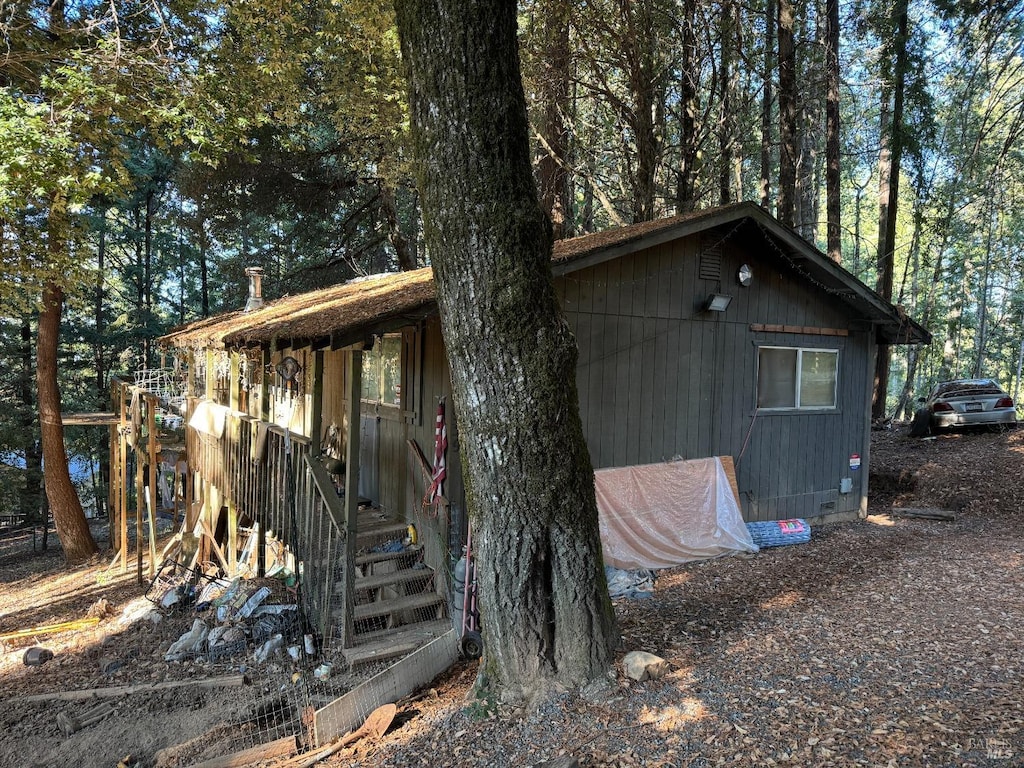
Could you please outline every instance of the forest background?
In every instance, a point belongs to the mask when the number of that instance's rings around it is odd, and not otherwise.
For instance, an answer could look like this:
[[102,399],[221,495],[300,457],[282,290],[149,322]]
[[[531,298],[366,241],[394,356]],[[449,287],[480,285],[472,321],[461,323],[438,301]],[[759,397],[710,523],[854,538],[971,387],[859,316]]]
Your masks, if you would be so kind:
[[[0,513],[42,514],[42,446],[48,424],[46,371],[54,361],[65,412],[106,410],[111,379],[163,364],[153,340],[175,325],[245,304],[245,266],[264,267],[266,296],[285,295],[363,275],[427,265],[419,203],[412,179],[404,80],[391,5],[367,0],[290,2],[0,0],[0,301]],[[934,333],[928,348],[901,347],[882,362],[876,417],[906,416],[936,380],[991,375],[1019,396],[1024,337],[1022,186],[1024,182],[1024,4],[1011,2],[750,0],[524,0],[519,3],[521,51],[539,188],[558,238],[740,200],[756,200]],[[107,455],[103,429],[68,428],[69,451],[90,466]],[[102,475],[84,477],[85,493],[104,515]]]

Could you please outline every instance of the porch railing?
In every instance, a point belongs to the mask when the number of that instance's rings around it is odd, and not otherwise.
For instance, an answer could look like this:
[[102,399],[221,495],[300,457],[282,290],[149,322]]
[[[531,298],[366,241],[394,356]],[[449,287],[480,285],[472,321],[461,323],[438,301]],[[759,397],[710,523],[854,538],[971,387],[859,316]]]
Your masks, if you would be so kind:
[[[237,520],[245,518],[258,524],[260,549],[266,539],[276,539],[291,553],[299,564],[303,602],[309,620],[325,638],[332,634],[332,606],[335,590],[345,571],[344,512],[334,484],[320,462],[311,456],[310,439],[243,414],[233,413],[227,416],[223,435],[219,438],[189,429],[187,438],[190,466],[222,493],[221,502]],[[228,556],[232,561],[236,555],[236,547],[229,541]],[[340,623],[341,637],[333,638],[345,642],[344,623]]]

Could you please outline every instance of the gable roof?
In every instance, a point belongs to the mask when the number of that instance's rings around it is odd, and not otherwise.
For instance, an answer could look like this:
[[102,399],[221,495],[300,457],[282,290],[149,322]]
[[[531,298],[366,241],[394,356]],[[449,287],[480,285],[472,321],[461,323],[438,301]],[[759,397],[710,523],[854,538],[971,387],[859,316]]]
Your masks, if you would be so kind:
[[[340,347],[363,342],[373,335],[393,330],[437,312],[431,268],[364,278],[306,293],[282,298],[249,312],[235,311],[197,321],[173,330],[160,339],[163,344],[180,347],[239,347],[271,344],[295,347],[307,345]],[[877,327],[879,342],[892,344],[927,343],[932,339],[928,331],[797,234],[754,203],[735,204],[627,226],[555,242],[551,264],[556,277],[657,245],[718,227],[732,226],[731,236],[770,245],[772,257],[819,289],[833,295]]]

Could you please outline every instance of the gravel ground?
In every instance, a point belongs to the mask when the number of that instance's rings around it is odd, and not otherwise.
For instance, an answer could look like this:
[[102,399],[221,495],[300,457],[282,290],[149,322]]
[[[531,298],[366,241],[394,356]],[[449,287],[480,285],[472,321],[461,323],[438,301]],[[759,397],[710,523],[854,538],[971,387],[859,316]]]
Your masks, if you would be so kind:
[[[618,673],[612,695],[598,702],[571,692],[553,697],[533,712],[490,711],[468,699],[477,670],[474,663],[461,663],[430,687],[399,703],[399,716],[384,739],[339,752],[323,766],[535,766],[565,756],[588,768],[639,766],[1024,766],[1024,664],[1018,639],[1024,626],[1024,460],[1024,431],[1004,434],[961,434],[917,442],[896,431],[875,434],[872,513],[868,520],[815,527],[810,544],[768,549],[754,556],[726,558],[660,572],[652,599],[616,602],[622,638],[616,669],[626,651],[645,650],[666,658],[671,669],[664,679],[635,683]],[[115,766],[109,756],[134,751],[140,765],[152,765],[155,750],[192,739],[212,741],[233,701],[229,693],[212,691],[149,698],[90,729],[89,742],[62,741],[47,707],[0,706],[0,766]],[[0,575],[6,600],[0,608],[0,633],[20,624],[78,618],[99,596],[107,596],[116,611],[138,596],[138,588],[126,583],[96,584],[96,569],[62,570],[53,556],[32,558],[0,552]],[[29,669],[15,651],[0,656],[0,676],[7,695],[96,685],[95,658],[103,643],[84,632],[52,641],[65,663]],[[134,625],[117,640],[148,659],[174,631]],[[893,507],[935,507],[957,511],[954,522],[893,518],[886,513]],[[203,668],[157,669],[150,665],[152,677],[216,674]],[[75,598],[70,586],[88,587]]]

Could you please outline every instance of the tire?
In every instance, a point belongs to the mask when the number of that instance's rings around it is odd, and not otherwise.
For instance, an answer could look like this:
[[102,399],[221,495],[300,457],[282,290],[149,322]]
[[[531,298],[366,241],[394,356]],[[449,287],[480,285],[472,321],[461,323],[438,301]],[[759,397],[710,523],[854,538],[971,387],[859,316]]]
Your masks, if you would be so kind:
[[931,421],[931,413],[929,409],[925,408],[921,408],[916,411],[910,426],[909,435],[913,437],[921,438],[926,437],[932,434]]
[[470,630],[466,630],[460,642],[460,649],[462,654],[465,658],[473,660],[478,659],[482,656],[483,650],[483,641],[482,636],[478,632]]

